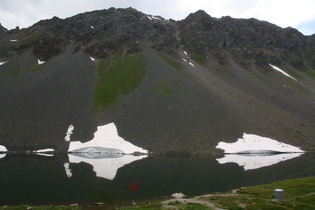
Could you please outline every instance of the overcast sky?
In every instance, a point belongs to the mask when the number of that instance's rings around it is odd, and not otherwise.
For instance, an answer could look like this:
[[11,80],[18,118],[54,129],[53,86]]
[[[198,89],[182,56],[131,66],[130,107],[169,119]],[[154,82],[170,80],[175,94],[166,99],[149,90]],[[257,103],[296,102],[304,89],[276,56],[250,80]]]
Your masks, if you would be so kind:
[[171,18],[175,20],[181,20],[191,13],[201,9],[207,12],[211,16],[219,18],[223,16],[230,16],[236,18],[250,18],[252,17],[270,22],[282,27],[286,27],[290,26],[297,29],[306,35],[315,34],[315,0],[0,0],[0,23],[8,29],[12,29],[18,26],[22,28],[28,27],[42,19],[49,19],[55,16],[62,18],[70,17],[76,14],[88,11],[106,9],[111,7],[120,8],[132,7],[147,14],[159,15],[167,19]]

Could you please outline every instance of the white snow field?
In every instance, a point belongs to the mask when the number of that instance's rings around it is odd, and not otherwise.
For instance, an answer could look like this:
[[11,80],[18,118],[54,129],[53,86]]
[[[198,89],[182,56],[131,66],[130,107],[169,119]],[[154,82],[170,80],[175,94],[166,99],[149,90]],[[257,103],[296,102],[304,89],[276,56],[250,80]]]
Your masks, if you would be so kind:
[[219,143],[216,147],[216,148],[221,149],[223,149],[225,154],[247,153],[253,154],[255,153],[257,154],[274,152],[291,153],[300,153],[304,152],[304,151],[297,147],[274,140],[266,137],[262,137],[257,135],[244,133],[243,138],[239,138],[237,142],[231,143],[219,142]]
[[40,65],[46,62],[44,61],[42,61],[38,59],[38,65]]
[[5,146],[1,145],[0,146],[0,152],[7,152],[7,150]]
[[298,80],[288,74],[284,71],[278,67],[274,65],[270,64],[269,64],[273,69],[279,72],[292,79],[296,81]]
[[[68,154],[70,163],[77,163],[84,162],[89,164],[93,166],[93,170],[96,172],[96,176],[108,179],[113,180],[116,175],[118,169],[123,166],[132,162],[148,157],[147,155],[143,155],[139,156],[129,155],[136,152],[143,153],[148,153],[148,151],[134,145],[126,141],[118,135],[117,129],[114,123],[110,123],[102,126],[98,126],[97,130],[94,135],[94,138],[90,141],[83,143],[76,141],[70,141],[69,149],[68,151],[72,154]],[[69,166],[64,166],[68,177],[71,177],[69,171],[71,171]],[[73,128],[69,126],[68,132],[66,137],[70,138]]]

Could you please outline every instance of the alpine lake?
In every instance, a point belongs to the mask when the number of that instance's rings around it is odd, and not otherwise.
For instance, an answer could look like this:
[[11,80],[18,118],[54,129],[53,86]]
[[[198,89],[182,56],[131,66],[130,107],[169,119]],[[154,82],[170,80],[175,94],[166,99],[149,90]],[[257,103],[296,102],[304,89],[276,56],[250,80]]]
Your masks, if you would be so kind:
[[[64,205],[77,204],[81,206],[93,206],[98,203],[102,203],[106,207],[111,208],[151,202],[171,197],[172,194],[181,192],[187,196],[193,196],[217,192],[223,192],[242,187],[275,182],[286,179],[315,176],[315,153],[292,154],[292,159],[287,156],[291,154],[255,155],[222,155],[218,156],[210,155],[175,156],[169,155],[144,155],[134,156],[130,155],[82,154],[26,154],[9,153],[0,155],[0,205],[55,205],[60,204]],[[226,158],[233,161],[222,161]]]

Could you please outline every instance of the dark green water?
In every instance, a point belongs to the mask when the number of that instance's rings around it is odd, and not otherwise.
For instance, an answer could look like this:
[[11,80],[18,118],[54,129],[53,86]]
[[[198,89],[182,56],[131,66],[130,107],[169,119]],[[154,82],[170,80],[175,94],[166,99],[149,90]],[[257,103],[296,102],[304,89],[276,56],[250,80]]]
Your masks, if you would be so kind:
[[[0,160],[0,205],[37,204],[70,204],[77,203],[81,205],[92,205],[96,202],[104,202],[108,206],[131,205],[132,201],[139,203],[163,198],[177,192],[181,192],[188,196],[192,196],[216,192],[221,192],[240,187],[273,182],[285,179],[311,176],[315,176],[315,154],[310,153],[270,166],[252,170],[246,170],[234,163],[219,164],[216,159],[221,157],[205,156],[188,156],[184,157],[154,156],[132,162],[119,168],[116,174],[112,180],[96,176],[93,166],[85,162],[75,163],[70,163],[68,155],[48,157],[36,155],[18,154],[8,154]],[[64,165],[69,162],[71,177],[67,176]]]

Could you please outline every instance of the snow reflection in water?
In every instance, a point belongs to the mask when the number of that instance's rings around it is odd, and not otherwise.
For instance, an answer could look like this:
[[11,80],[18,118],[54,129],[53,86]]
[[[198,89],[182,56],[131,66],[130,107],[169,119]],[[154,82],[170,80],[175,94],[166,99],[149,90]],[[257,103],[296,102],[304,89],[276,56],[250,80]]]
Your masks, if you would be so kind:
[[220,164],[231,163],[235,163],[244,168],[245,172],[247,170],[251,170],[260,168],[273,165],[281,162],[301,156],[304,153],[285,153],[281,154],[267,155],[260,154],[262,155],[244,154],[227,154],[222,158],[216,159]]
[[69,154],[69,160],[71,164],[76,163],[84,162],[89,164],[93,166],[93,170],[96,174],[97,177],[101,177],[109,180],[113,180],[115,177],[119,168],[123,167],[123,166],[135,161],[143,159],[147,157],[147,155],[138,156],[130,155],[125,155],[119,154],[115,155],[111,154],[103,154],[101,153],[97,154],[92,158],[89,154],[77,153],[72,153],[74,154]]

